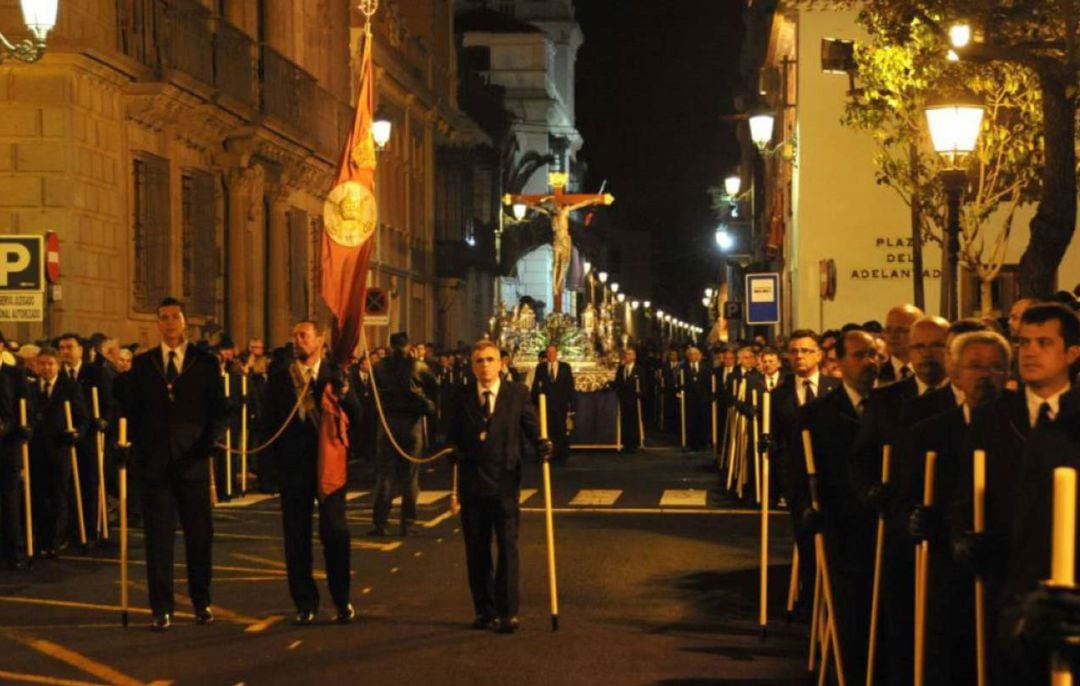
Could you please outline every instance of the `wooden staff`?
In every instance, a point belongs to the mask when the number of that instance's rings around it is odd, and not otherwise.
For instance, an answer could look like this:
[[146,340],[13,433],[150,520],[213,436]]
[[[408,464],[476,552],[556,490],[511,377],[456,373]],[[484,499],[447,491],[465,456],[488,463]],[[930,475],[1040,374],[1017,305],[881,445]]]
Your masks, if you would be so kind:
[[[97,461],[98,487],[97,491],[96,530],[101,538],[107,540],[109,535],[108,526],[107,501],[105,487],[104,458],[105,437],[104,432],[95,429],[95,442]],[[91,391],[93,417],[96,421],[101,419],[98,387],[92,386]]]
[[[552,631],[558,631],[558,602],[555,552],[551,481],[550,472],[550,459],[543,459],[542,467],[545,495],[545,518],[547,545],[548,570]],[[540,434],[542,439],[548,439],[547,412],[546,394],[539,394]]]
[[[875,656],[883,558],[883,549],[885,526],[885,514],[879,514],[877,524],[871,613],[869,629],[867,670],[866,677],[866,686],[872,686],[874,677],[874,662]],[[891,445],[884,445],[882,457],[882,484],[888,483],[890,470]]]
[[127,418],[120,417],[118,423],[118,475],[120,531],[120,564],[121,622],[123,627],[127,627],[129,619],[128,607],[129,603],[128,592],[128,530],[127,507],[127,452],[130,448],[127,438]]
[[645,432],[643,422],[643,416],[640,383],[640,377],[635,376],[636,400],[638,425],[639,431],[639,448],[643,448],[645,440]]
[[[1051,563],[1051,582],[1052,586],[1075,587],[1075,563],[1077,496],[1077,470],[1065,467],[1057,467],[1053,473],[1053,513]],[[1072,686],[1073,680],[1071,668],[1068,660],[1062,655],[1055,652],[1051,657],[1051,686]]]
[[730,406],[728,410],[729,422],[728,420],[727,436],[725,437],[726,445],[726,454],[727,474],[726,487],[729,492],[732,490],[736,472],[736,446],[738,423],[738,413],[734,406]]
[[799,584],[799,568],[800,560],[799,556],[798,545],[794,544],[793,551],[786,609],[786,621],[790,623],[793,617],[795,604],[798,598]]
[[681,436],[681,447],[684,451],[687,447],[686,422],[686,391],[684,370],[680,369],[680,414]]
[[[815,533],[815,550],[821,573],[821,588],[824,601],[824,608],[827,615],[827,636],[825,647],[832,643],[835,668],[839,686],[845,686],[845,677],[843,668],[841,647],[836,630],[836,615],[825,544],[823,533],[819,531]],[[820,512],[821,508],[816,486],[816,472],[810,431],[804,428],[802,435],[807,471],[810,487],[811,505],[814,512]],[[823,646],[822,672],[828,669],[828,664],[825,658]]]
[[[763,482],[761,488],[764,496],[761,500],[761,537],[760,556],[761,560],[760,581],[759,624],[762,638],[766,638],[767,624],[768,566],[769,520],[769,499],[768,495],[769,479],[769,458],[768,451],[763,451],[761,457]],[[763,422],[763,436],[768,437],[770,430],[770,392],[764,392],[762,400]]]
[[659,393],[657,395],[658,401],[657,406],[658,410],[657,423],[662,432],[666,431],[665,410],[665,404],[666,386],[664,380],[664,375],[663,370],[658,370],[657,373]]
[[[83,546],[87,546],[87,541],[80,476],[78,468],[77,449],[76,445],[71,445],[69,449],[69,454],[73,472],[73,482],[76,502],[77,516],[80,538],[80,542]],[[70,401],[64,400],[64,406],[67,432],[70,433],[74,431]]]
[[246,495],[247,490],[248,468],[248,378],[246,373],[241,376],[241,392],[242,404],[240,445],[241,473],[240,479],[241,483],[241,496]]
[[[986,657],[985,653],[986,643],[984,619],[985,605],[985,587],[981,576],[975,576],[975,624],[977,671],[977,686],[984,686],[986,682]],[[982,534],[985,530],[986,455],[984,450],[975,450],[973,456],[974,460],[973,469],[973,528],[976,534]]]
[[[747,478],[748,465],[746,452],[747,446],[747,419],[740,411],[738,421],[737,442],[736,446],[738,458],[738,464],[737,493],[739,498],[742,499]],[[738,397],[740,404],[745,404],[746,394],[746,379],[740,381]]]
[[[915,559],[916,567],[915,590],[914,667],[914,686],[922,686],[925,678],[925,624],[927,581],[929,558],[929,541],[922,541],[917,548]],[[934,473],[937,455],[935,451],[928,451],[926,456],[923,505],[930,508],[933,504]]]
[[[227,498],[231,498],[233,490],[232,467],[232,444],[231,411],[229,414],[229,420],[226,424],[225,435],[225,447],[224,454],[226,483],[225,484],[225,493]],[[230,389],[230,376],[228,371],[223,372],[224,392],[224,396],[226,400],[227,407],[231,396]]]
[[752,415],[750,421],[753,443],[752,456],[754,464],[756,502],[759,504],[767,500],[767,494],[763,494],[761,481],[762,473],[761,455],[758,446],[760,438],[759,431],[759,425],[757,413],[758,405],[758,393],[756,389],[751,389],[751,399]]
[[[28,560],[32,561],[34,556],[33,541],[33,527],[30,466],[29,453],[29,440],[23,438],[21,442],[24,494],[25,520],[25,531],[26,553]],[[25,430],[28,426],[26,398],[19,398],[20,424]]]
[[811,616],[810,641],[808,663],[808,672],[812,675],[816,668],[816,651],[819,643],[822,643],[822,631],[819,625],[823,620],[821,616],[823,611],[821,604],[821,569],[819,563],[815,568],[815,577]]
[[711,428],[712,446],[714,453],[718,447],[718,420],[716,396],[716,379],[715,374],[711,374]]
[[458,464],[454,463],[452,467],[452,488],[450,500],[450,513],[456,515],[460,510],[458,487]]

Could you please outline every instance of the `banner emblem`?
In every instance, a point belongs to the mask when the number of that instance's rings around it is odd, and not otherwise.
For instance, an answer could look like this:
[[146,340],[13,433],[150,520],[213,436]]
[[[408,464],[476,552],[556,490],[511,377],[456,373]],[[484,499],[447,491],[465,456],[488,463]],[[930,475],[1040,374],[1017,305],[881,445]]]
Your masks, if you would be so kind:
[[337,185],[330,193],[324,204],[324,223],[327,234],[334,242],[344,247],[357,247],[364,243],[376,229],[377,215],[376,199],[372,193],[364,184],[350,180]]

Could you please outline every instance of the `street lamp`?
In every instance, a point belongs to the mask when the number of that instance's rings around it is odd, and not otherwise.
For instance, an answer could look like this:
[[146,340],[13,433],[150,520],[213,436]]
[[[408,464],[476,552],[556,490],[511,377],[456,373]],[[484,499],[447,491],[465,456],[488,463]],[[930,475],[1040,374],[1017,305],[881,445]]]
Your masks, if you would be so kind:
[[613,282],[610,287],[612,293],[617,294],[619,291],[620,286],[617,282]]
[[704,289],[704,294],[706,298],[710,298],[712,297],[714,293],[714,289],[710,287],[708,287]]
[[0,33],[0,45],[4,48],[0,54],[0,62],[9,57],[24,62],[37,62],[45,52],[47,35],[55,25],[58,11],[58,0],[20,0],[24,22],[34,39],[26,39],[17,43],[11,42]]
[[947,197],[947,233],[946,252],[948,269],[947,296],[943,316],[951,320],[959,318],[957,293],[961,198],[966,182],[966,172],[962,165],[966,157],[975,150],[985,110],[981,102],[969,96],[948,100],[931,99],[925,107],[925,111],[933,147],[946,164],[940,175]]
[[385,113],[380,111],[375,116],[371,125],[371,133],[373,141],[379,151],[384,150],[390,139],[392,130],[392,122]]
[[630,304],[631,305],[631,309],[635,311],[638,310],[642,303],[638,300],[632,300]]
[[726,252],[730,250],[734,245],[734,238],[728,230],[726,226],[722,225],[716,229],[715,236],[716,243],[721,251]]
[[647,310],[651,307],[651,301],[646,299],[643,303],[644,308]]
[[775,119],[775,116],[771,110],[762,108],[755,111],[755,113],[750,115],[748,120],[752,142],[763,154],[772,139]]
[[586,260],[583,263],[583,270],[585,274],[589,274],[591,271],[592,265],[590,261]]
[[701,301],[703,306],[707,308],[709,307],[710,303],[710,297],[706,296],[704,297],[703,297]]
[[617,296],[617,301],[621,304],[625,302],[626,298],[626,297],[625,293],[618,293]]
[[608,277],[608,273],[604,271],[600,271],[598,274],[598,278],[599,278],[601,284],[606,284]]
[[741,188],[741,177],[738,175],[732,175],[725,178],[724,183],[725,191],[729,197],[733,198],[738,195]]

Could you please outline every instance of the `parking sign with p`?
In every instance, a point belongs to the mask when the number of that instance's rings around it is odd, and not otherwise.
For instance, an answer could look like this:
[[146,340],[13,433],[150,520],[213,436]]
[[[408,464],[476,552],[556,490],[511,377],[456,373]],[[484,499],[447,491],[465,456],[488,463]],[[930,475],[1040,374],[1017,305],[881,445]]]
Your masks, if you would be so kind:
[[42,236],[21,236],[9,235],[0,237],[0,321],[12,322],[27,321],[42,321],[44,314],[44,240]]

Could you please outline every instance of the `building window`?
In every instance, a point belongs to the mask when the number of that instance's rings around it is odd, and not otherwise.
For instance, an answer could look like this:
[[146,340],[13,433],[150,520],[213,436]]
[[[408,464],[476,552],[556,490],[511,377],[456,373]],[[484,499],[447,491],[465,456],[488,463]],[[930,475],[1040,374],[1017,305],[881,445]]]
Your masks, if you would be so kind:
[[288,214],[289,250],[289,304],[291,321],[295,322],[309,318],[310,287],[308,254],[310,242],[307,213],[293,207]]
[[169,161],[147,153],[136,153],[133,163],[134,204],[133,212],[134,258],[133,281],[133,303],[135,311],[154,312],[159,301],[169,294],[170,255],[169,251],[170,223]]
[[198,170],[185,170],[181,179],[182,225],[182,293],[191,314],[206,317],[217,315],[219,281],[221,276],[221,258],[213,176],[209,173]]

